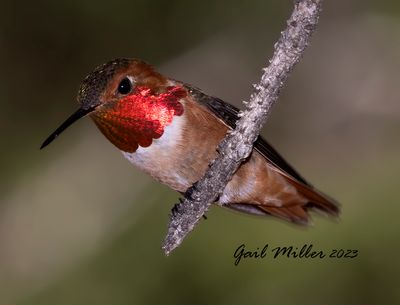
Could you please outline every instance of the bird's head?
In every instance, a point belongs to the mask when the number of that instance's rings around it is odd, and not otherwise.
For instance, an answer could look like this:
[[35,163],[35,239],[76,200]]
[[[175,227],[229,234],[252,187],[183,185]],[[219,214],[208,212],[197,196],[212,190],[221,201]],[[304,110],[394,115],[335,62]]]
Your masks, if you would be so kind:
[[139,146],[144,147],[150,146],[153,140],[161,137],[166,126],[171,123],[174,116],[183,114],[183,106],[180,101],[187,93],[183,87],[171,81],[156,71],[148,64],[140,60],[123,58],[110,61],[98,67],[83,80],[78,95],[79,109],[75,112],[48,137],[41,146],[42,149],[49,144],[62,132],[73,123],[84,116],[89,115],[104,135],[116,146],[121,150],[127,152],[134,152]]

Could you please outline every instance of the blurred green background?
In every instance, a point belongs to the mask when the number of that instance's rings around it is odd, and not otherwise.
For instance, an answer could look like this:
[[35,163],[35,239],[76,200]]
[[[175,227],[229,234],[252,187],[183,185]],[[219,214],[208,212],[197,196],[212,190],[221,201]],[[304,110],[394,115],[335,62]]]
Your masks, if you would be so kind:
[[[115,57],[139,57],[155,65],[164,73],[197,86],[214,95],[238,105],[250,96],[252,83],[257,81],[292,8],[292,1],[271,0],[245,1],[142,0],[88,1],[7,1],[1,0],[0,21],[0,152],[0,304],[246,304],[399,304],[400,246],[399,213],[400,133],[399,72],[400,36],[400,1],[365,1],[347,0],[325,1],[321,22],[312,44],[291,77],[263,132],[274,146],[312,183],[341,202],[344,210],[338,223],[315,214],[313,227],[302,229],[276,220],[256,218],[213,207],[205,220],[170,257],[165,257],[160,248],[167,226],[169,211],[179,196],[133,168],[88,119],[80,121],[43,152],[38,149],[42,141],[77,107],[75,98],[81,79],[97,65]],[[267,243],[274,246],[313,244],[316,249],[358,249],[359,257],[352,259],[299,260],[289,259],[245,260],[235,267],[233,253],[242,242],[250,249],[261,248]]]

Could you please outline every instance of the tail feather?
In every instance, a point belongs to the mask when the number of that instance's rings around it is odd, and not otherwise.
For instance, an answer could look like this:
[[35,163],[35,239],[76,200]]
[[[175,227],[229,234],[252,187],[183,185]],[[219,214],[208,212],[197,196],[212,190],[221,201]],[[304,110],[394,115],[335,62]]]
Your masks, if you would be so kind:
[[300,201],[299,204],[293,204],[289,206],[278,207],[251,203],[231,203],[226,205],[226,207],[249,214],[265,216],[269,215],[300,225],[308,225],[310,222],[310,218],[309,211],[316,210],[322,211],[328,214],[328,215],[336,217],[339,213],[339,204],[332,199],[318,191],[311,186],[307,186],[299,182],[289,179],[290,183],[295,186],[299,194],[309,200],[305,203]]
[[339,205],[335,200],[322,193],[311,186],[307,186],[297,181],[290,179],[290,183],[295,186],[298,192],[308,200],[308,202],[305,207],[309,209],[313,209],[314,208],[318,210],[322,211],[332,216],[338,216],[339,212],[340,212]]
[[274,207],[260,206],[260,208],[269,214],[288,221],[301,225],[305,225],[309,224],[309,216],[305,209],[301,206],[299,205],[295,205],[297,206],[285,207]]
[[264,206],[253,204],[243,204],[234,203],[225,205],[225,207],[241,212],[253,215],[266,216],[271,216],[300,225],[309,225],[309,216],[302,206],[298,206],[284,207],[279,208],[270,206]]

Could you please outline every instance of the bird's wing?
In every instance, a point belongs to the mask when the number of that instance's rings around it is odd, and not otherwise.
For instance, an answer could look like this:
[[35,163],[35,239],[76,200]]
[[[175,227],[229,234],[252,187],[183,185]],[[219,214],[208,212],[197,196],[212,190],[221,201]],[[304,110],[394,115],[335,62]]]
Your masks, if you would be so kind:
[[[220,119],[227,125],[233,129],[236,125],[236,121],[239,119],[238,115],[239,109],[234,106],[229,104],[218,98],[207,95],[200,90],[187,85],[184,85],[193,98],[212,112],[216,116]],[[292,166],[288,164],[280,154],[264,139],[259,135],[254,144],[254,148],[262,155],[263,155],[270,164],[288,178],[306,186],[311,186]]]

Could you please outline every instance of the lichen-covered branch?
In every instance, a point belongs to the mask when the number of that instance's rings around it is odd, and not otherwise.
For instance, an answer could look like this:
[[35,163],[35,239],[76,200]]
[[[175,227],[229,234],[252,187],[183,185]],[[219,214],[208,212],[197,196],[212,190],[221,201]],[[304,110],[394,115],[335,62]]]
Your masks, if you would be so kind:
[[280,38],[276,44],[273,56],[263,74],[259,83],[254,86],[255,90],[252,94],[245,110],[241,113],[235,129],[227,135],[219,145],[218,149],[219,153],[217,157],[211,164],[204,176],[191,188],[186,192],[184,200],[176,206],[175,212],[171,216],[168,232],[164,242],[163,249],[167,255],[182,243],[182,241],[209,208],[218,198],[233,175],[240,165],[250,154],[254,143],[273,106],[277,99],[280,91],[293,68],[299,61],[310,41],[311,36],[316,27],[321,9],[322,0],[295,0],[294,9]]

